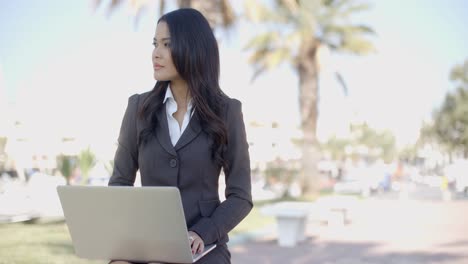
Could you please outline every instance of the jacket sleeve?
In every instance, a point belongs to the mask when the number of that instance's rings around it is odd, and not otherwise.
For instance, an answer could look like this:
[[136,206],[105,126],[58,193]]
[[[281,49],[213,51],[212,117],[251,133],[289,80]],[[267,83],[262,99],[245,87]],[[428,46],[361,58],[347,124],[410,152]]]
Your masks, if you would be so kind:
[[204,240],[205,244],[210,244],[214,243],[224,236],[243,220],[251,210],[253,206],[251,194],[251,185],[250,162],[244,122],[242,113],[241,104],[238,100],[230,99],[228,104],[227,115],[227,121],[228,144],[224,154],[224,158],[227,163],[227,168],[224,167],[226,187],[225,192],[226,200],[220,204],[210,217],[202,217],[190,230],[196,232]]
[[139,95],[135,94],[128,99],[128,104],[122,122],[118,139],[118,144],[114,159],[113,171],[108,184],[110,186],[133,186],[138,168],[138,157],[137,134],[136,122],[137,120],[137,112],[139,99]]

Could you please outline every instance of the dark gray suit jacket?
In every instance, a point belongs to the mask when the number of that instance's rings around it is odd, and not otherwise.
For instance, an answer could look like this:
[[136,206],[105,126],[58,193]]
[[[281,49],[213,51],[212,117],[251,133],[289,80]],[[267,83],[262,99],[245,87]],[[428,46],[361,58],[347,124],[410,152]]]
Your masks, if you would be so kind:
[[211,138],[202,130],[199,117],[196,110],[176,145],[174,147],[170,140],[165,108],[158,114],[159,125],[156,130],[156,136],[145,145],[138,149],[137,138],[139,134],[146,125],[137,115],[148,93],[131,95],[122,123],[114,163],[114,169],[108,185],[122,185],[133,186],[137,170],[140,170],[142,186],[175,186],[179,188],[183,204],[186,221],[188,229],[198,233],[206,244],[216,243],[223,244],[228,241],[227,233],[239,223],[250,211],[252,207],[250,172],[250,163],[244,123],[240,102],[234,99],[226,98],[224,104],[224,120],[227,126],[228,138],[228,146],[223,154],[229,168],[225,176],[226,188],[225,192],[226,200],[220,203],[218,192],[218,183],[221,167],[215,164],[211,158]]

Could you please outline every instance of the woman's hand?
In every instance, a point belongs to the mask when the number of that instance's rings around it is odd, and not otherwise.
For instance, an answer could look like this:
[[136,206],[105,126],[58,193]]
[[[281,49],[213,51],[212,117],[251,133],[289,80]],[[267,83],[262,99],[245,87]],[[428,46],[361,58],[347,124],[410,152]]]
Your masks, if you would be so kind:
[[189,231],[189,241],[191,245],[192,253],[193,254],[195,254],[200,253],[204,251],[204,242],[198,234],[192,231]]

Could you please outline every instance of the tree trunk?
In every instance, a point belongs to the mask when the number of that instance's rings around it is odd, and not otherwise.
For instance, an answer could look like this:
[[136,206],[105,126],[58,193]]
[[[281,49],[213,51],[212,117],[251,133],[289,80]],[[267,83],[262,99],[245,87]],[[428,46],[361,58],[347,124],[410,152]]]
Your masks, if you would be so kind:
[[319,175],[317,166],[320,156],[316,135],[316,131],[318,112],[318,73],[316,57],[318,45],[318,41],[310,40],[303,43],[300,49],[297,68],[299,75],[299,101],[301,120],[301,128],[303,133],[302,156],[302,173],[301,186],[303,194],[308,195],[317,195],[319,191]]

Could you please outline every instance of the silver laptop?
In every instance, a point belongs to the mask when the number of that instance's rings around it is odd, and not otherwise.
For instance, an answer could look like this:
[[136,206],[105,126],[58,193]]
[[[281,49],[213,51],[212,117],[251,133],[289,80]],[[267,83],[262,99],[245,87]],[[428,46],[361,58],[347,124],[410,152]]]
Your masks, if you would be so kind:
[[57,188],[66,221],[72,240],[76,255],[83,258],[109,260],[126,260],[142,262],[194,263],[216,247],[216,245],[206,245],[204,252],[194,255],[192,253],[179,191],[176,187],[116,187],[94,186],[58,186]]

